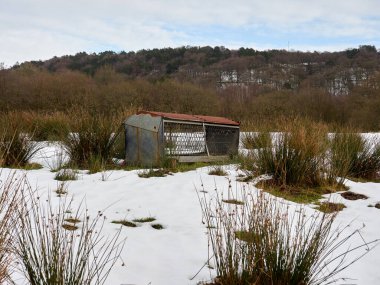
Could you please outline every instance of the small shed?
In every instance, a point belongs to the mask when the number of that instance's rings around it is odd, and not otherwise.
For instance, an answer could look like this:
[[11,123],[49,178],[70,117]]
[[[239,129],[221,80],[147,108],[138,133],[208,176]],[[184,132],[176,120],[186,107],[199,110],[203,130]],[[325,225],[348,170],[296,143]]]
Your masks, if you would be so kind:
[[136,114],[129,117],[125,122],[126,156],[126,161],[133,164],[154,165],[158,165],[162,162],[164,158],[173,158],[180,162],[188,162],[211,161],[223,160],[232,155],[237,154],[238,150],[240,127],[240,123],[232,120],[221,117],[157,112],[147,111],[141,111]]

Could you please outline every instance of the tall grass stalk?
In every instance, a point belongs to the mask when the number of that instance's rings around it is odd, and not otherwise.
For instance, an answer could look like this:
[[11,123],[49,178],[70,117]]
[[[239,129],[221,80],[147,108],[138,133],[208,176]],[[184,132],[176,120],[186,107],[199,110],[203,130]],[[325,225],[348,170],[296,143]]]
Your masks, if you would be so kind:
[[[13,172],[8,175],[3,176],[0,181],[0,284],[12,284],[11,275],[13,271],[13,258],[14,260],[13,251],[13,241],[15,233],[14,221],[17,213],[17,208],[19,204],[21,191],[23,187],[23,179],[15,174],[17,173]],[[2,176],[2,171],[0,174]]]
[[61,199],[57,208],[53,208],[50,197],[45,201],[37,196],[28,185],[19,210],[19,217],[16,230],[15,251],[22,268],[22,272],[30,284],[51,285],[104,284],[112,268],[118,259],[125,242],[120,239],[120,229],[112,236],[107,238],[102,235],[104,217],[101,212],[91,220],[87,211],[82,211],[80,206],[75,214],[70,214],[71,219],[82,221],[76,231],[76,226],[70,226],[65,222],[66,214],[71,208],[71,203]]
[[[237,204],[223,203],[223,198],[217,191],[212,198],[208,198],[204,191],[198,193],[204,219],[207,226],[208,237],[211,251],[211,258],[214,262],[217,277],[214,284],[229,285],[245,285],[258,284],[262,285],[309,284],[328,284],[335,281],[335,276],[366,253],[376,241],[361,244],[351,249],[348,242],[353,236],[358,235],[359,230],[349,234],[345,234],[346,229],[333,229],[333,223],[337,214],[325,214],[301,207],[295,208],[280,202],[275,198],[263,192],[253,192],[243,189],[233,199],[245,202]],[[359,256],[349,259],[349,254],[359,250]],[[230,193],[233,193],[230,185]]]

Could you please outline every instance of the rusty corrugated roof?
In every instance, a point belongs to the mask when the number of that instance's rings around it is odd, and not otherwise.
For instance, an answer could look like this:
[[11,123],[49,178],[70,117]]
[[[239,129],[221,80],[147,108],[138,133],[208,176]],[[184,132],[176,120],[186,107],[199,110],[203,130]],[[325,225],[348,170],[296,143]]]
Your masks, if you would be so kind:
[[228,125],[239,126],[240,124],[241,123],[222,117],[211,116],[199,115],[182,114],[174,113],[167,113],[163,112],[147,111],[141,111],[136,114],[149,114],[152,116],[159,116],[168,119],[185,121],[189,121],[200,122],[217,124]]

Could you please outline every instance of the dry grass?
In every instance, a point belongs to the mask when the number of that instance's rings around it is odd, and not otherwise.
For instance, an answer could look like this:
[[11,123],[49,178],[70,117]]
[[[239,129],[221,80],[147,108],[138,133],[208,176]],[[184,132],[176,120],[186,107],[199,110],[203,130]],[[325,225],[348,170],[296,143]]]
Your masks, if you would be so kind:
[[[15,235],[15,228],[14,223],[17,218],[17,208],[19,205],[23,188],[24,177],[18,177],[15,171],[0,180],[0,214],[1,212],[0,226],[0,284],[12,284],[11,276],[12,272],[12,266],[14,259],[13,243]],[[0,172],[0,176],[4,173]]]
[[171,175],[171,171],[167,169],[163,168],[159,169],[149,169],[141,170],[138,172],[138,176],[142,178],[159,177],[164,177],[168,175]]
[[[209,198],[207,192],[198,193],[203,215],[203,220],[207,227],[210,249],[209,257],[212,262],[209,266],[216,269],[217,278],[210,284],[227,285],[245,285],[258,284],[262,285],[309,284],[323,284],[334,281],[335,275],[358,259],[349,259],[349,255],[352,251],[363,250],[360,255],[364,255],[376,241],[366,242],[356,248],[352,249],[347,245],[353,236],[360,235],[359,230],[346,234],[345,229],[334,229],[333,223],[337,214],[312,213],[302,206],[295,209],[271,196],[260,191],[254,192],[242,188],[236,195],[235,199],[245,201],[244,205],[223,203],[218,190]],[[326,269],[335,268],[331,271]]]
[[32,141],[33,139],[33,134],[28,134],[22,131],[23,130],[16,125],[15,127],[12,122],[6,121],[0,122],[0,166],[6,167],[19,168],[24,168],[31,167],[27,164],[29,164],[30,160],[34,154],[41,149],[42,145],[37,142]]
[[323,202],[318,204],[320,205],[315,209],[317,209],[322,212],[327,213],[332,213],[342,211],[342,210],[347,207],[345,205],[341,203],[327,202]]
[[253,133],[249,132],[247,132],[243,134],[241,139],[243,147],[247,149],[258,149],[262,148],[269,147],[271,146],[272,142],[271,134],[268,132],[257,132]]
[[156,218],[152,217],[144,217],[146,218],[141,218],[133,219],[133,222],[138,223],[147,223],[152,222],[156,220]]
[[137,225],[133,222],[123,219],[124,220],[114,220],[110,223],[116,224],[120,224],[127,227],[137,227]]
[[22,273],[30,284],[53,284],[57,285],[98,284],[105,284],[110,271],[118,259],[124,244],[124,240],[120,240],[120,229],[112,237],[103,237],[102,232],[104,221],[100,214],[91,218],[88,213],[79,207],[74,217],[69,217],[82,221],[80,229],[76,226],[65,222],[67,213],[72,206],[65,199],[61,200],[57,208],[53,207],[50,195],[47,200],[41,199],[32,190],[29,184],[25,184],[22,203],[18,206],[18,215],[14,246],[14,252],[21,267]]
[[112,159],[115,155],[115,143],[123,129],[122,128],[123,120],[120,120],[119,115],[110,114],[94,113],[88,112],[82,108],[74,111],[73,116],[77,119],[69,124],[70,135],[63,140],[64,147],[69,156],[70,160],[69,164],[84,169],[89,169],[91,173],[102,171],[108,164],[112,164]]
[[344,177],[351,177],[370,180],[377,179],[380,177],[380,143],[378,139],[372,138],[364,138],[361,134],[349,132],[335,134],[331,143],[331,163],[332,169],[337,169],[338,171],[337,175]]
[[228,174],[224,169],[222,166],[216,165],[218,166],[213,166],[209,169],[208,173],[209,175],[220,176],[227,176]]
[[252,159],[253,171],[255,175],[267,174],[271,175],[274,184],[280,186],[296,186],[313,187],[322,185],[324,182],[324,175],[320,170],[324,163],[326,150],[328,146],[327,135],[327,129],[324,125],[314,124],[309,121],[297,119],[293,121],[288,121],[284,123],[284,132],[278,133],[274,139],[273,146],[259,149],[252,154]]
[[152,224],[151,226],[153,229],[160,230],[164,229],[164,226],[160,224]]

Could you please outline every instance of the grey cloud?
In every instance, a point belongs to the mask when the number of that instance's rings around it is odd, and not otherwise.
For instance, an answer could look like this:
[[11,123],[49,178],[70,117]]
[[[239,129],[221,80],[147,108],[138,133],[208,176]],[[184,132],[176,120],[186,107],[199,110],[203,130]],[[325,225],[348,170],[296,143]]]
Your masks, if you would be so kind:
[[[53,55],[94,50],[97,46],[112,47],[128,50],[189,44],[210,44],[219,43],[218,39],[210,39],[195,38],[179,30],[179,27],[190,27],[200,30],[207,30],[208,26],[223,26],[237,29],[251,29],[255,33],[264,32],[267,27],[274,33],[279,32],[296,33],[300,32],[317,37],[363,37],[363,39],[377,39],[380,35],[380,18],[378,14],[380,7],[380,1],[370,0],[355,1],[351,0],[322,0],[316,1],[294,0],[286,1],[280,0],[252,1],[242,0],[229,1],[203,0],[166,0],[162,1],[146,0],[133,1],[121,0],[110,0],[106,1],[84,0],[69,1],[59,0],[0,0],[0,38],[3,44],[0,53],[0,62],[11,64],[18,60],[45,58]],[[225,42],[220,44],[227,46],[244,45],[248,43]]]

